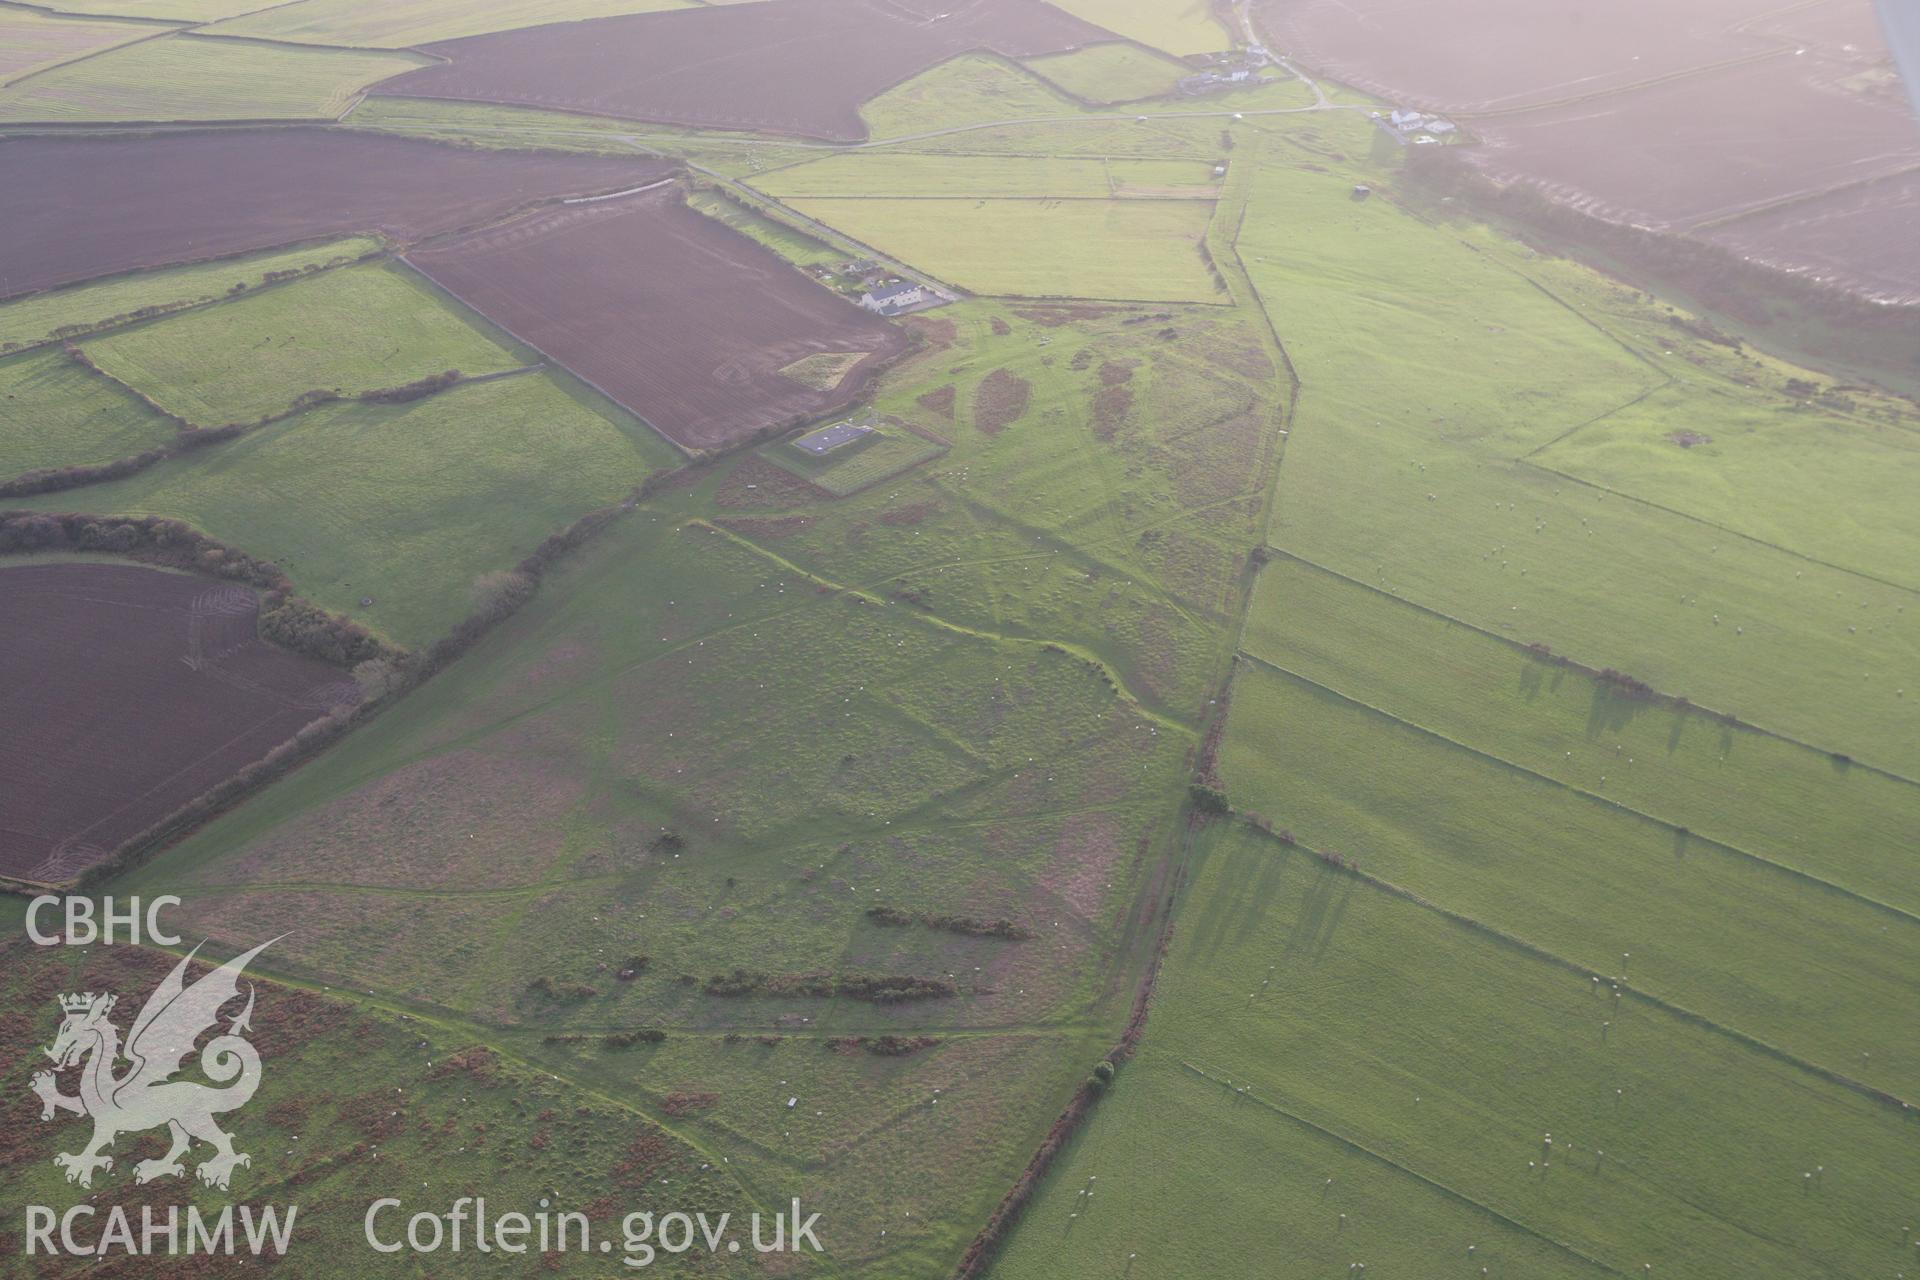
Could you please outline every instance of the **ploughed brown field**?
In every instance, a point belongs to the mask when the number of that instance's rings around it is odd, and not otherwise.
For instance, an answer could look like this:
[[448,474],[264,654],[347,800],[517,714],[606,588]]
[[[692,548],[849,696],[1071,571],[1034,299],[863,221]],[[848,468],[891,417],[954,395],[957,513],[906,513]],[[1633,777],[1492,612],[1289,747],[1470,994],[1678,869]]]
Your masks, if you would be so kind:
[[1741,25],[1783,6],[1771,0],[1614,0],[1602,7],[1547,0],[1256,0],[1257,22],[1275,50],[1329,76],[1402,104],[1446,112],[1482,112],[1543,104],[1608,92],[1682,71],[1776,48]]
[[1496,180],[1525,181],[1598,216],[1707,238],[1782,269],[1807,272],[1890,299],[1920,298],[1920,254],[1887,255],[1884,229],[1910,217],[1910,191],[1896,181],[1874,181],[1920,164],[1920,129],[1890,64],[1870,0],[1784,6],[1772,0],[1625,0],[1599,8],[1545,0],[1257,0],[1257,19],[1274,48],[1327,75],[1404,105],[1449,113],[1483,144],[1466,154]]
[[[1498,178],[1522,177],[1593,199],[1602,215],[1670,229],[1691,228],[1807,191],[1827,191],[1920,164],[1920,129],[1904,97],[1850,93],[1838,85],[1849,73],[1846,64],[1790,55],[1701,73],[1587,102],[1470,122],[1486,143],[1474,159]],[[1866,241],[1861,248],[1882,253],[1885,243]]]
[[984,50],[1015,58],[1055,52],[1115,39],[1111,34],[1038,0],[952,0],[938,5],[867,0],[764,0],[557,24],[423,45],[450,62],[400,74],[372,88],[375,94],[496,102],[698,127],[786,133],[837,141],[860,141],[868,135],[858,107],[888,88],[962,52]]
[[118,138],[24,137],[0,139],[0,295],[18,294],[132,269],[209,259],[320,237],[374,231],[402,243],[499,219],[525,206],[556,196],[616,190],[658,179],[673,167],[657,159],[460,149],[429,142],[319,128],[291,128],[253,131],[205,131]]
[[[411,253],[406,259],[474,309],[589,382],[689,451],[719,450],[775,428],[831,413],[853,401],[880,363],[907,346],[902,332],[810,281],[776,253],[685,205],[677,186],[631,196],[547,209]],[[869,352],[834,386],[822,391],[778,372],[809,354]]]
[[[1920,172],[1909,172],[1811,201],[1789,203],[1714,227],[1707,238],[1743,255],[1773,265],[1809,271],[1816,276],[1890,302],[1920,302]],[[1876,254],[1858,252],[1865,244],[1879,247]]]
[[160,818],[282,743],[336,702],[357,697],[355,684],[334,667],[278,649],[256,638],[257,596],[244,586],[138,566],[100,563],[0,564],[0,776],[0,874],[51,883],[66,881]]

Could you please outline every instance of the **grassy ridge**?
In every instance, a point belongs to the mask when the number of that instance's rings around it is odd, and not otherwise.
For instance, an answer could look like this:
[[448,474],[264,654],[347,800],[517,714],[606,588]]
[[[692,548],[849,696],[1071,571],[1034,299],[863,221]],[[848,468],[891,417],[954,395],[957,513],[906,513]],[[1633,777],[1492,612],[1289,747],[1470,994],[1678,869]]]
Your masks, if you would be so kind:
[[164,31],[165,27],[143,24],[67,19],[28,9],[8,9],[0,12],[0,83],[16,80],[62,63]]
[[[161,1194],[169,1204],[193,1205],[211,1221],[229,1204],[269,1205],[297,1205],[287,1262],[351,1280],[413,1274],[410,1262],[369,1249],[364,1232],[365,1209],[376,1196],[401,1196],[409,1208],[395,1215],[397,1236],[416,1207],[444,1206],[479,1190],[497,1210],[595,1211],[594,1231],[621,1244],[621,1218],[635,1207],[655,1204],[663,1181],[673,1188],[679,1208],[743,1216],[759,1206],[725,1166],[709,1158],[669,1116],[665,1127],[604,1092],[587,1092],[477,1043],[469,1030],[277,983],[260,982],[249,1036],[265,1061],[257,1096],[218,1121],[252,1163],[233,1172],[231,1193],[200,1187],[191,1172],[210,1149],[197,1144],[184,1159],[186,1174],[136,1191],[133,1164],[166,1151],[165,1130],[122,1133],[113,1150],[114,1163],[87,1193],[65,1183],[50,1156],[81,1149],[89,1126],[79,1117],[41,1125],[37,1100],[17,1109],[0,1162],[0,1187],[12,1203],[67,1208],[91,1195],[126,1206],[138,1232],[140,1196]],[[11,938],[0,958],[0,992],[19,1013],[6,1024],[0,1046],[13,1062],[40,1058],[59,1026],[58,992],[116,991],[122,1028],[177,958],[132,947],[34,948]],[[542,1258],[542,1270],[565,1276],[605,1275],[607,1256],[575,1246]],[[750,1266],[730,1271],[725,1255],[704,1268],[716,1275],[751,1274]],[[61,1264],[36,1262],[33,1274],[68,1274]]]

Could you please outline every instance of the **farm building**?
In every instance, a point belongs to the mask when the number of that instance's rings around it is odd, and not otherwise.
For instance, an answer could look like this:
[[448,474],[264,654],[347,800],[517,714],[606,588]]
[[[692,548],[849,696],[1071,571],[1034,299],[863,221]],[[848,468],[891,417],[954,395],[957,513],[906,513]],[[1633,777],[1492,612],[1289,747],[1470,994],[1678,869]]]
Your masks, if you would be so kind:
[[896,316],[923,304],[930,299],[924,286],[910,281],[903,281],[892,285],[872,289],[864,293],[858,302],[861,307],[882,316]]
[[1372,120],[1402,142],[1411,141],[1430,144],[1445,136],[1459,132],[1457,126],[1442,117],[1411,110],[1394,109],[1390,114],[1372,113]]

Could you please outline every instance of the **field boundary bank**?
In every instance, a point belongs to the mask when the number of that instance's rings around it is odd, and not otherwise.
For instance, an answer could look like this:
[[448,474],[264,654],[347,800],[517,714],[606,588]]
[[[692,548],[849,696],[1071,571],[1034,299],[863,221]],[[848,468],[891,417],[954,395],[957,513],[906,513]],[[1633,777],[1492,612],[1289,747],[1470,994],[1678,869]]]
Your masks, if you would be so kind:
[[1106,661],[1079,646],[1045,638],[1022,636],[965,626],[925,609],[904,605],[873,595],[868,589],[835,581],[798,565],[745,536],[696,516],[681,526],[721,536],[808,583],[863,602],[870,606],[898,608],[932,628],[991,642],[1051,648],[1096,669],[1117,694],[1140,715],[1167,730],[1189,737],[1195,735],[1195,729],[1137,696]]
[[652,432],[689,463],[707,460],[711,455],[695,452],[677,442],[639,413],[631,409],[597,384],[556,359],[549,353],[506,325],[488,315],[470,301],[409,260],[403,252],[395,258],[425,284],[458,303],[463,310],[480,318],[538,356],[547,365],[561,369]]
[[1709,519],[1632,494],[1532,460],[1532,454],[1515,460],[1517,464],[1566,481],[1711,528],[1730,537],[1751,543],[1822,568],[1920,598],[1920,587],[1885,579],[1859,569],[1843,566],[1730,527]]
[[[1238,243],[1250,199],[1241,192],[1235,224],[1230,234],[1219,223],[1220,204],[1231,198],[1232,173],[1252,170],[1250,166],[1233,166],[1209,221],[1204,244],[1218,234],[1231,251],[1232,266],[1259,316],[1264,345],[1288,379],[1286,400],[1274,413],[1280,436],[1262,452],[1263,482],[1256,487],[1262,502],[1259,545],[1264,546],[1277,496],[1279,476],[1304,385],[1240,253]],[[1074,1139],[1089,1118],[1097,1095],[1090,1084],[1082,1083],[1018,1179],[964,1253],[953,1273],[953,1280],[977,1280],[986,1275],[1044,1181],[1056,1157]],[[1131,1058],[1144,1034],[1161,968],[1174,934],[1198,831],[1207,824],[1189,800],[1181,806],[1183,828],[1174,858],[1165,865],[1166,884],[1159,935],[1136,993],[1130,1020],[1109,1062]],[[1199,734],[1190,762],[1198,771],[1206,772],[1212,736],[1226,725],[1240,644],[1258,575],[1257,555],[1249,555],[1239,574],[1238,620],[1216,690],[1212,713],[1202,707]],[[1234,287],[1216,265],[1230,296]]]
[[1894,915],[1909,924],[1920,924],[1920,915],[1799,868],[1769,858],[1621,802],[1547,775],[1456,739],[1315,680],[1251,652],[1243,654],[1254,665],[1327,694],[1347,704],[1510,771],[1572,793],[1668,831],[1689,841],[1698,841],[1879,911]]
[[[1126,533],[1169,527],[1194,513],[1178,513],[1165,520],[1149,523],[1111,538],[1093,539],[1080,543],[1067,543],[1041,526],[1032,525],[1016,515],[970,495],[944,487],[939,490],[970,511],[989,517],[1057,548],[1057,552],[1077,562],[1094,566],[1105,572],[1135,573],[1135,583],[1148,583],[1160,602],[1190,623],[1198,624],[1204,616],[1224,623],[1232,620],[1212,605],[1190,604],[1164,585],[1157,576],[1149,576],[1119,564],[1107,556]],[[897,581],[904,573],[889,576],[885,581]],[[1029,558],[1025,555],[1006,559]]]
[[[191,25],[171,26],[150,32],[135,39],[91,50],[72,58],[27,71],[10,79],[0,80],[0,89],[10,89],[41,76],[113,53],[166,37],[186,32]],[[115,22],[116,16],[70,13],[28,5],[22,7],[46,17],[87,21]],[[128,21],[145,26],[162,20],[135,17]]]
[[1349,875],[1371,887],[1441,916],[1450,922],[1538,960],[1584,977],[1618,984],[1624,994],[1688,1024],[1722,1036],[1745,1047],[1912,1118],[1916,1105],[1892,1093],[1865,1083],[1643,989],[1634,986],[1625,978],[1589,967],[1545,947],[1467,915],[1360,868],[1350,858],[1334,863],[1331,856],[1304,842],[1286,839],[1240,812],[1235,819],[1275,844],[1306,854],[1336,872]]
[[924,270],[912,266],[836,228],[805,215],[777,198],[689,159],[681,159],[655,151],[628,137],[625,142],[635,149],[662,159],[675,160],[713,184],[716,194],[749,211],[764,217],[770,216],[832,250],[839,251],[834,242],[847,246],[902,275],[918,278],[960,299],[971,297],[970,293]]
[[[214,307],[352,266],[364,265],[394,258],[398,254],[384,246],[372,252],[292,270],[295,274],[250,285],[243,292],[154,305],[149,314],[126,313],[83,326],[63,326],[67,331],[0,349],[0,360],[145,325],[151,322]],[[140,268],[0,298],[0,307],[111,283],[175,269],[207,268],[260,255],[298,252],[303,245],[319,246],[357,237],[349,231],[340,235],[292,242],[215,258]],[[364,238],[379,238],[369,232]]]
[[1236,1097],[1273,1112],[1300,1126],[1325,1137],[1403,1175],[1407,1176],[1528,1236],[1547,1244],[1607,1273],[1623,1277],[1628,1274],[1568,1243],[1554,1238],[1433,1177],[1422,1173],[1359,1141],[1289,1110],[1277,1103],[1256,1095],[1237,1091],[1231,1083],[1186,1059],[1177,1059],[1181,1068],[1213,1084],[1233,1091]]
[[[1643,350],[1617,333],[1586,310],[1577,306],[1503,254],[1490,253],[1484,248],[1458,235],[1446,221],[1389,191],[1385,197],[1393,207],[1433,231],[1446,237],[1479,260],[1489,262],[1505,272],[1520,279],[1559,308],[1621,349],[1629,358],[1655,374],[1656,383],[1627,402],[1563,432],[1564,436],[1613,414],[1676,382],[1676,377]],[[1551,441],[1520,457],[1524,458],[1551,445]]]
[[[1606,99],[1640,92],[1674,82],[1753,65],[1788,55],[1793,51],[1783,44],[1772,48],[1718,61],[1679,69],[1656,76],[1611,87],[1559,98],[1509,106],[1468,107],[1463,109],[1431,108],[1456,119],[1473,120],[1504,118],[1602,101]],[[1401,95],[1388,93],[1389,98]]]
[[[1278,546],[1269,545],[1267,551],[1324,574],[1498,642],[1523,654],[1558,662],[1563,661],[1590,678],[1598,676],[1598,670],[1568,656],[1538,650],[1526,642],[1495,632],[1431,606],[1370,584]],[[1729,727],[1761,734],[1787,744],[1833,760],[1845,760],[1849,766],[1865,769],[1893,781],[1920,788],[1920,781],[1897,772],[1744,719],[1701,703],[1685,700],[1685,707]],[[1654,696],[1678,710],[1682,709],[1680,696],[1655,692]],[[1247,650],[1243,650],[1250,657],[1276,665]]]
[[[253,286],[235,299],[278,285],[294,283],[308,275],[383,259],[402,261],[407,253],[434,246],[439,242],[482,232],[546,209],[564,206],[569,198],[607,194],[595,187],[569,196],[553,194],[534,196],[491,217],[432,232],[402,245],[380,231],[348,228],[240,250],[134,266],[82,279],[0,295],[0,305],[154,273],[186,268],[201,268],[267,254],[277,254],[352,239],[379,241],[381,248],[348,261],[300,270],[298,275]],[[293,131],[326,132],[382,138],[408,138],[405,133],[345,128],[328,121],[187,122],[177,127],[159,126],[167,133],[200,133],[249,132],[262,125]],[[578,159],[583,153],[541,148],[526,148],[531,152]],[[223,296],[198,300],[175,311],[234,300]],[[172,311],[131,320],[113,316],[121,325],[156,319]],[[117,124],[105,127],[112,132],[138,132],[140,127]],[[410,139],[427,146],[458,146],[432,139]],[[35,347],[88,335],[76,333],[65,339],[48,339],[34,343]],[[685,163],[657,155],[676,166],[666,176],[685,170]],[[11,126],[0,122],[0,140],[8,136]],[[23,346],[0,354],[13,356],[28,348]]]
[[1826,187],[1793,193],[1768,201],[1759,202],[1727,214],[1717,215],[1689,224],[1687,230],[1694,233],[1718,230],[1755,217],[1804,204],[1815,203],[1840,195],[1860,190],[1920,172],[1920,162],[1902,168],[1836,183]]
[[[981,1280],[987,1273],[1045,1181],[1054,1161],[1077,1137],[1094,1114],[1098,1100],[1114,1086],[1108,1082],[1096,1086],[1091,1077],[1077,1086],[1038,1148],[961,1255],[951,1275],[953,1280]],[[1174,933],[1180,897],[1184,889],[1195,837],[1206,820],[1193,812],[1191,803],[1184,803],[1176,820],[1180,827],[1173,852],[1160,866],[1160,874],[1142,887],[1151,912],[1144,923],[1159,925],[1131,1004],[1129,1017],[1117,1042],[1100,1061],[1115,1067],[1132,1058],[1144,1033],[1160,971]]]
[[[1560,200],[1524,178],[1500,182],[1461,158],[1455,148],[1424,148],[1409,156],[1403,174],[1410,187],[1434,198],[1453,197],[1490,225],[1556,256],[1568,258],[1631,287],[1683,300],[1691,310],[1728,319],[1753,345],[1788,362],[1832,373],[1850,368],[1841,354],[1812,354],[1793,335],[1778,333],[1770,308],[1781,305],[1830,317],[1831,330],[1840,338],[1878,336],[1909,337],[1920,314],[1920,302],[1877,296],[1869,287],[1823,282],[1808,274],[1749,260],[1711,239],[1685,229],[1657,230],[1616,220]],[[1863,377],[1884,387],[1887,368],[1870,362],[1838,376]]]
[[81,464],[28,471],[0,481],[0,500],[40,496],[110,483],[146,471],[154,466],[232,441],[332,405],[356,403],[375,406],[428,399],[463,386],[540,372],[547,368],[544,362],[442,381],[429,375],[434,384],[403,400],[390,399],[403,388],[375,388],[355,394],[318,396],[306,392],[286,408],[253,421],[202,427],[188,422],[159,407],[135,388],[85,360],[75,362],[130,395],[175,425],[175,440],[139,453],[97,464]]

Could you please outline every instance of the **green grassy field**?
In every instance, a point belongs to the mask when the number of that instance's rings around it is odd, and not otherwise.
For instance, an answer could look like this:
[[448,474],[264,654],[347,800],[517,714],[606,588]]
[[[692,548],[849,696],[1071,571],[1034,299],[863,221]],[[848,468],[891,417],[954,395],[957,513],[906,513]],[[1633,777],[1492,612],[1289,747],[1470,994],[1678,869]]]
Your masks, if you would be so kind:
[[[1920,776],[1912,703],[1898,674],[1920,657],[1920,619],[1911,592],[1743,539],[1709,522],[1576,483],[1518,459],[1589,423],[1626,410],[1680,375],[1712,370],[1702,342],[1674,332],[1665,315],[1580,311],[1527,278],[1528,255],[1508,242],[1464,237],[1417,220],[1381,199],[1353,203],[1349,176],[1273,169],[1261,173],[1238,249],[1307,386],[1276,499],[1272,542],[1307,559],[1519,641],[1544,643],[1593,667],[1619,668],[1659,690],[1911,776]],[[1321,135],[1313,155],[1332,149]]]
[[1181,78],[1193,72],[1187,65],[1131,44],[1117,42],[1090,46],[1071,52],[1029,59],[1023,65],[1065,92],[1094,104],[1129,102],[1171,93]]
[[63,289],[46,291],[0,304],[0,352],[128,320],[148,309],[173,309],[226,297],[236,285],[255,287],[273,272],[306,270],[347,262],[378,251],[381,245],[373,239],[355,238],[187,266],[127,274]]
[[0,11],[0,86],[54,66],[135,40],[153,36],[166,29],[155,25],[67,18],[29,9]]
[[1869,769],[1838,767],[1830,756],[1756,731],[1727,725],[1704,713],[1640,698],[1515,645],[1297,561],[1278,559],[1262,571],[1247,618],[1244,651],[1346,696],[1518,767],[1909,912],[1920,912],[1920,897],[1902,849],[1905,833],[1920,822],[1920,788]]
[[[800,1195],[823,1212],[837,1266],[861,1273],[926,1274],[950,1260],[1048,1122],[1087,1052],[1085,1020],[1124,925],[1113,918],[1142,869],[1132,850],[1164,828],[1188,739],[1157,730],[1079,658],[1032,641],[968,633],[902,606],[823,590],[747,539],[703,521],[641,511],[619,524],[459,666],[352,741],[149,869],[144,879],[183,886],[194,930],[224,937],[301,922],[280,963],[317,980],[373,986],[486,1025],[534,1061],[656,1113],[677,1093],[719,1094],[694,1120],[701,1143],[752,1184]],[[709,994],[713,974],[911,974],[954,983],[955,996],[886,1005],[851,999]],[[875,926],[864,913],[875,904],[991,919],[1010,912],[1035,935],[1023,942]],[[939,1047],[887,1058],[827,1041],[892,1033],[934,1037]],[[665,1046],[613,1052],[600,1042],[611,1029],[665,1026]],[[637,951],[652,958],[636,981],[613,975]]]
[[1235,47],[1229,31],[1216,18],[1207,0],[1061,0],[1060,8],[1121,35],[1177,56],[1224,51]]
[[292,4],[270,7],[222,22],[209,29],[211,34],[342,45],[397,48],[527,26],[684,7],[688,0],[478,0],[404,0],[382,3],[377,0],[300,0]]
[[[1266,345],[1245,318],[1221,308],[1058,314],[973,301],[915,320],[928,339],[877,384],[876,411],[952,439],[949,452],[836,501],[750,452],[642,505],[550,575],[535,600],[451,668],[352,738],[134,875],[143,892],[181,891],[193,932],[234,939],[299,921],[274,971],[389,998],[681,1132],[748,1186],[821,1209],[834,1270],[848,1275],[919,1276],[947,1271],[1116,1027],[1150,932],[1132,904],[1170,856],[1198,718],[1224,672],[1244,552],[1255,536],[1277,421]],[[793,974],[828,981],[905,975],[950,984],[952,993],[894,1003],[782,992]],[[1017,926],[1012,938],[875,922],[871,908]],[[1012,415],[983,383],[998,370],[1029,384],[1023,412]],[[612,1047],[609,1032],[661,1027],[663,1043]],[[264,467],[279,426],[240,441]],[[319,561],[305,549],[287,565],[304,590]],[[466,502],[496,522],[520,497]],[[273,549],[264,523],[235,540],[264,555]],[[530,381],[516,378],[438,396],[424,405]],[[913,1042],[905,1054],[867,1048],[886,1034]],[[642,952],[650,960],[630,981],[617,972]],[[714,980],[744,970],[739,995]],[[336,440],[347,418],[312,429]],[[1157,336],[1171,322],[1192,344]]]
[[[531,602],[435,678],[317,758],[115,882],[115,893],[180,893],[185,931],[232,943],[286,931],[269,973],[358,993],[423,1019],[415,1053],[471,1043],[591,1104],[547,1149],[484,1098],[515,1176],[604,1186],[619,1147],[665,1131],[723,1199],[802,1199],[825,1214],[826,1275],[945,1275],[1125,1022],[1175,888],[1174,926],[1142,1041],[1015,1229],[996,1276],[1429,1276],[1874,1276],[1910,1265],[1911,1115],[1920,907],[1906,864],[1920,796],[1920,611],[1909,608],[1911,406],[1730,344],[1668,306],[1409,197],[1363,112],[1216,116],[1305,105],[1297,80],[1103,121],[1004,61],[958,58],[869,104],[874,135],[911,141],[828,158],[782,143],[495,108],[376,102],[353,123],[481,142],[658,148],[740,176],[873,247],[983,296],[901,320],[917,343],[868,393],[887,438],[814,463],[776,441],[685,473],[557,565]],[[329,405],[123,481],[41,499],[37,507],[174,514],[286,569],[301,592],[419,647],[467,612],[469,583],[675,458],[645,429],[551,370],[462,386],[405,406]],[[251,412],[321,384],[380,385],[398,333],[427,372],[490,346],[379,266],[353,268],[91,339],[153,393]],[[1174,53],[1226,35],[1204,9],[1110,4],[1094,15]],[[851,255],[708,192],[695,203],[802,265]],[[277,336],[298,310],[300,342],[188,385],[233,335]],[[223,290],[221,268],[100,285],[155,300]],[[425,1140],[402,1155],[472,1184],[491,1176]],[[1189,823],[1195,777],[1220,785],[1237,814]],[[19,332],[70,322],[56,305],[15,323]],[[301,23],[324,11],[309,0],[260,19]],[[39,1186],[0,1160],[0,1190]]]
[[228,119],[333,119],[343,114],[366,85],[424,63],[415,55],[379,52],[353,52],[181,35],[146,41],[54,69],[0,89],[0,122],[208,121]]
[[860,110],[874,140],[883,140],[981,122],[1072,115],[1082,110],[1081,106],[1009,62],[982,55],[965,55],[940,64],[866,102]]
[[1047,1183],[996,1276],[1328,1275],[1364,1261],[1370,1274],[1556,1276],[1664,1274],[1709,1277],[1891,1274],[1906,1262],[1903,1189],[1915,1175],[1915,1154],[1896,1109],[1749,1051],[1722,1035],[1630,997],[1614,1012],[1583,977],[1321,863],[1241,826],[1204,834],[1143,1044]]
[[[1920,1088],[1920,1062],[1901,1023],[1919,1002],[1908,976],[1920,961],[1920,927],[1913,916],[1797,876],[1728,847],[1614,805],[1602,784],[1588,795],[1454,744],[1294,677],[1251,665],[1239,673],[1221,770],[1231,797],[1318,849],[1338,852],[1374,875],[1591,971],[1626,977],[1633,988],[1830,1070],[1909,1098]],[[1618,771],[1652,766],[1621,757]]]
[[[1703,521],[1863,575],[1884,577],[1920,593],[1920,513],[1907,498],[1920,480],[1920,418],[1903,425],[1856,418],[1743,388],[1704,388],[1693,385],[1671,388],[1609,416],[1531,456],[1536,464],[1598,486],[1688,513]],[[1811,504],[1804,499],[1808,492],[1848,495],[1845,504]]]
[[[1233,806],[1286,833],[1284,841],[1237,822],[1202,834],[1142,1045],[1015,1230],[995,1276],[1355,1274],[1506,1274],[1867,1275],[1899,1267],[1906,1244],[1889,1191],[1908,1178],[1902,1102],[1920,1088],[1920,1061],[1905,1042],[1920,940],[1905,857],[1920,787],[1840,753],[1914,776],[1914,706],[1900,676],[1920,653],[1901,576],[1911,533],[1897,498],[1915,423],[1909,406],[1734,345],[1672,308],[1462,221],[1429,221],[1394,202],[1391,163],[1357,119],[1323,116],[1248,121],[1267,141],[1228,178],[1213,253],[1232,284],[1243,266],[1302,383],[1275,490],[1269,556],[1249,605],[1217,776]],[[1593,675],[1552,655],[1650,681],[1656,693]]]
[[107,462],[167,443],[175,437],[175,427],[108,380],[79,365],[57,349],[0,359],[0,480],[37,469]]
[[1191,160],[1107,160],[1102,158],[939,155],[881,151],[831,157],[782,168],[748,180],[754,187],[780,199],[850,197],[922,197],[998,199],[1046,197],[1100,199],[1120,197],[1213,199],[1219,188],[1207,163]]
[[787,201],[797,210],[905,262],[970,291],[994,296],[1117,299],[1148,301],[1212,301],[1224,297],[1200,251],[1212,204],[1189,200],[983,200],[808,197]]
[[143,393],[167,410],[203,427],[252,421],[286,411],[297,396],[318,389],[346,396],[403,385],[452,369],[470,376],[499,372],[535,362],[531,353],[507,350],[405,267],[381,263],[341,269],[239,297],[222,305],[132,327],[84,342],[84,350],[102,371]]
[[309,599],[364,622],[404,646],[428,644],[469,611],[469,588],[478,575],[513,565],[543,538],[585,512],[619,498],[672,458],[665,444],[636,424],[623,430],[540,373],[458,387],[406,405],[324,405],[224,445],[170,461],[124,480],[32,500],[41,509],[168,515],[258,556],[277,560]]

